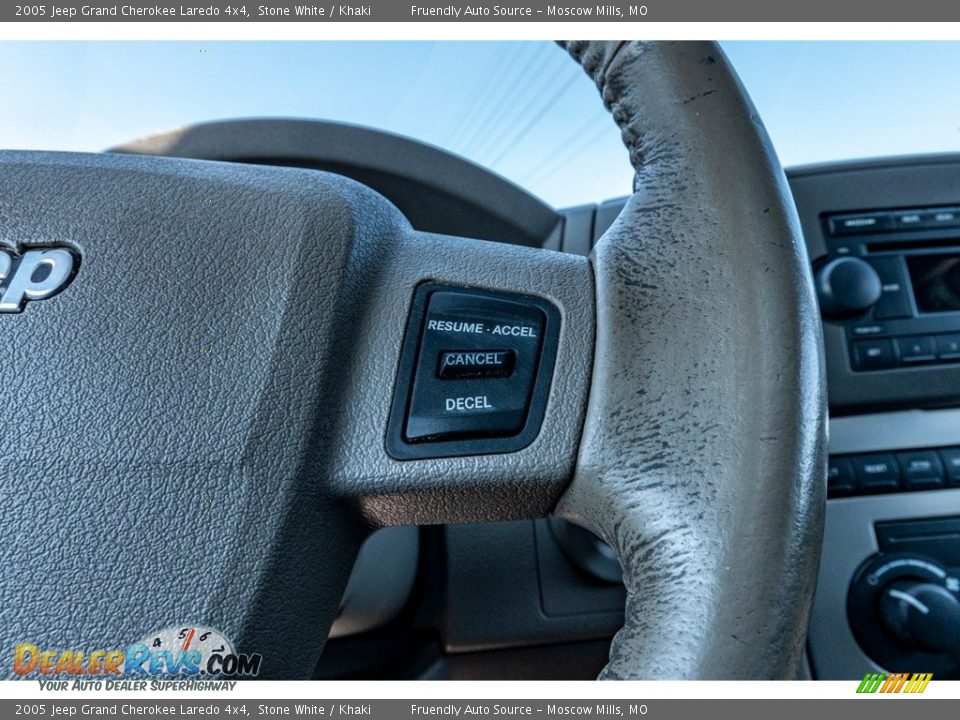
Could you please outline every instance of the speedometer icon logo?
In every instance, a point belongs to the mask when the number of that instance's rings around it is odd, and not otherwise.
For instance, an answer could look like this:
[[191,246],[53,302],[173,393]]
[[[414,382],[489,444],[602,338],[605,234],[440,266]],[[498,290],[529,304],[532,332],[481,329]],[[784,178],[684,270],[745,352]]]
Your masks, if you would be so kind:
[[192,651],[199,651],[204,659],[215,653],[223,655],[235,655],[234,650],[230,642],[217,630],[200,626],[189,627],[169,627],[140,641],[154,653],[165,651],[177,654]]
[[259,674],[261,658],[259,654],[248,655],[236,653],[231,642],[219,630],[197,625],[182,625],[169,627],[149,635],[140,642],[131,646],[126,654],[125,675],[178,676],[255,676]]

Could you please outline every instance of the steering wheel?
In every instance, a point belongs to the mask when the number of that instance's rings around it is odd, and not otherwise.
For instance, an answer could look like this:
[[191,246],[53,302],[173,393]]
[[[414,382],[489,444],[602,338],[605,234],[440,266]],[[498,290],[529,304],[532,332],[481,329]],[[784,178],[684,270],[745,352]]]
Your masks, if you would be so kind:
[[[0,459],[1,646],[119,650],[166,627],[215,627],[237,652],[261,654],[259,678],[307,678],[316,664],[361,542],[376,526],[528,519],[554,512],[594,531],[616,549],[628,592],[625,625],[614,639],[603,678],[780,678],[793,675],[801,655],[819,555],[825,494],[825,391],[819,324],[808,261],[786,181],[759,118],[720,49],[711,43],[575,42],[566,47],[594,80],[622,133],[636,172],[635,195],[588,259],[553,252],[419,232],[384,198],[353,180],[316,171],[150,157],[13,151],[0,153],[0,310],[5,384]],[[525,447],[507,452],[397,459],[388,453],[387,430],[407,324],[416,323],[414,297],[425,281],[536,298],[554,307],[559,321],[553,379],[545,390],[542,423]],[[3,675],[19,677],[5,652]]]

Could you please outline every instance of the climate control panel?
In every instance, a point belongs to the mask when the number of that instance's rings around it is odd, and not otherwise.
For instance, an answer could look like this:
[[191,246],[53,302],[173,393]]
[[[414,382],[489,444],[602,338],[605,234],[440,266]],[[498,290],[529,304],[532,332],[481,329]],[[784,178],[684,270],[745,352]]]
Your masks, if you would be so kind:
[[867,559],[855,573],[848,596],[848,617],[853,634],[866,654],[882,667],[896,672],[912,668],[944,679],[960,677],[960,550],[957,539],[960,531],[960,519],[942,519],[878,523],[876,529],[880,552]]

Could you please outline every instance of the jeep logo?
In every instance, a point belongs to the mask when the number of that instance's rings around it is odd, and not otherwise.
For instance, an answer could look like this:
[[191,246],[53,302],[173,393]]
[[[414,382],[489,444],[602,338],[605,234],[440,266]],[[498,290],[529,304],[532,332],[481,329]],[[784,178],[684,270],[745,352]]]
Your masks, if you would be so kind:
[[52,247],[44,249],[35,248],[27,249],[18,254],[10,250],[0,249],[0,313],[17,313],[23,310],[28,301],[40,300],[49,298],[66,288],[79,268],[79,256],[72,251],[62,247]]

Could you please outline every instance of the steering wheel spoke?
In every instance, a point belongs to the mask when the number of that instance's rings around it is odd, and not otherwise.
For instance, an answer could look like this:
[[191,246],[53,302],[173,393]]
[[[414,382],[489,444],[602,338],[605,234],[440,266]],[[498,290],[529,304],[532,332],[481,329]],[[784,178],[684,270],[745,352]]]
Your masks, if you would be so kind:
[[[593,344],[593,290],[590,269],[583,257],[483,241],[411,231],[399,239],[376,279],[377,291],[355,352],[363,371],[346,378],[339,415],[352,415],[337,435],[334,483],[339,493],[356,501],[365,517],[375,524],[421,524],[500,520],[542,516],[552,509],[573,472],[589,381]],[[440,359],[445,351],[462,359],[472,349],[493,357],[512,355],[508,371],[485,378],[468,374],[441,379]],[[425,413],[437,425],[452,423],[450,435],[403,443],[415,411],[420,386],[431,393]],[[470,421],[499,416],[510,416],[504,432],[474,429]],[[541,393],[542,412],[537,417],[527,389]],[[384,408],[391,408],[396,427],[385,428]],[[395,431],[402,452],[389,449],[391,431]],[[550,322],[539,326],[534,319],[544,308]],[[440,295],[454,301],[454,306],[438,310]],[[501,398],[520,412],[499,412]],[[549,369],[540,361],[548,351],[552,356]],[[529,385],[520,377],[528,371]]]

